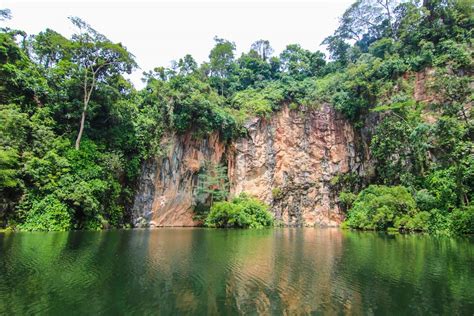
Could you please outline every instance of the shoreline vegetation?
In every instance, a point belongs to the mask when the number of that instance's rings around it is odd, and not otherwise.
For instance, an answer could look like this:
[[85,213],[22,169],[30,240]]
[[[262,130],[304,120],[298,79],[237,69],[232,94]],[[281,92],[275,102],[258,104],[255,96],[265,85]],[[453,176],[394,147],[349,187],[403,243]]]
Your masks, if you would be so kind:
[[[166,130],[177,134],[190,133],[197,138],[216,132],[227,142],[246,135],[245,121],[253,117],[269,117],[287,104],[292,111],[315,108],[324,103],[329,104],[349,121],[360,135],[357,146],[367,149],[370,172],[341,174],[331,180],[331,185],[347,215],[343,226],[361,230],[420,231],[438,234],[474,234],[474,199],[473,45],[474,13],[472,0],[379,1],[357,0],[345,12],[336,31],[324,40],[329,54],[307,50],[296,44],[290,44],[277,56],[267,40],[258,40],[241,56],[235,56],[235,43],[217,36],[208,61],[199,65],[190,54],[178,59],[169,67],[158,67],[145,73],[146,88],[137,91],[123,76],[138,67],[134,57],[121,43],[114,43],[80,18],[69,18],[76,30],[69,39],[49,28],[37,34],[0,27],[0,211],[0,228],[30,231],[94,230],[129,227],[131,222],[130,212],[142,162],[163,152],[160,144]],[[230,201],[224,166],[206,166],[200,173],[199,202],[194,209],[197,216],[209,227],[258,227],[272,225],[273,221],[267,206],[251,197],[252,192]],[[12,13],[0,7],[0,21],[8,20]]]

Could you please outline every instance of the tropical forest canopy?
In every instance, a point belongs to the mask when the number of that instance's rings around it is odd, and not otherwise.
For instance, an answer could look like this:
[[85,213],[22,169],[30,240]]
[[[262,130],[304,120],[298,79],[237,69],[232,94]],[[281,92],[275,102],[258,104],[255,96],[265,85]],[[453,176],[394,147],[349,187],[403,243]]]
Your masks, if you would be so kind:
[[[159,67],[145,73],[146,88],[138,90],[123,76],[138,67],[134,57],[121,43],[114,43],[80,18],[70,17],[76,31],[69,39],[49,28],[35,35],[3,27],[0,34],[0,225],[22,230],[98,229],[127,226],[130,221],[129,214],[141,164],[145,159],[161,154],[160,141],[166,130],[180,134],[189,133],[198,138],[217,131],[226,142],[246,135],[244,121],[253,116],[266,118],[285,105],[296,111],[313,108],[328,103],[349,120],[359,132],[368,134],[367,143],[374,172],[366,175],[342,174],[331,181],[342,205],[348,212],[347,226],[364,229],[390,229],[474,233],[474,172],[472,98],[474,4],[472,0],[426,0],[422,1],[358,0],[345,11],[335,32],[324,40],[329,56],[319,51],[309,51],[296,44],[289,44],[280,54],[276,54],[267,40],[257,40],[245,54],[235,55],[236,46],[232,41],[217,37],[208,61],[199,65],[190,54],[179,58],[169,68]],[[415,77],[419,73],[427,74],[425,99],[415,98]],[[217,204],[208,223],[232,210],[232,203],[251,203],[238,199],[226,204]],[[11,11],[3,9],[0,18],[4,21],[11,17]]]

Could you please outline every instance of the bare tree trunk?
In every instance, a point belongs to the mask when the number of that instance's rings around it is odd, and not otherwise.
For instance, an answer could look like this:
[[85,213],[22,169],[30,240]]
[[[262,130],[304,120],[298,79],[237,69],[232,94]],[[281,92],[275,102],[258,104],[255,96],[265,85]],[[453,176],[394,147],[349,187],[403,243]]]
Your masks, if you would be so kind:
[[385,0],[385,8],[387,13],[389,26],[391,34],[390,34],[392,38],[395,38],[395,31],[393,26],[391,13],[389,1],[387,0]]
[[85,105],[83,109],[81,119],[79,132],[75,143],[75,149],[78,150],[79,150],[80,146],[80,144],[84,128],[86,113],[87,109],[87,105]]
[[90,98],[94,88],[95,84],[95,76],[96,72],[92,71],[92,81],[90,86],[88,90],[88,75],[87,68],[84,77],[84,87],[83,85],[84,93],[84,105],[81,117],[80,127],[78,135],[75,144],[75,149],[79,151],[82,136],[84,128],[86,115]]

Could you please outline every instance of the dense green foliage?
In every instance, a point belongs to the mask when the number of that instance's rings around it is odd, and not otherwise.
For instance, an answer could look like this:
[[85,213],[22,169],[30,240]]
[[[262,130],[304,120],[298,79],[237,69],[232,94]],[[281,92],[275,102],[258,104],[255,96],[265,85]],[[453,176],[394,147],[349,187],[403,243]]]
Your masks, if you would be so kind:
[[[329,103],[353,124],[368,152],[373,171],[361,174],[354,183],[352,173],[339,177],[333,188],[340,193],[340,203],[349,213],[349,223],[358,228],[472,232],[472,214],[474,191],[474,160],[472,107],[473,39],[474,20],[472,0],[378,1],[358,0],[346,10],[335,33],[324,40],[331,57],[328,61],[320,51],[313,52],[291,43],[278,55],[274,55],[269,41],[257,40],[248,52],[235,56],[236,43],[217,37],[208,61],[200,65],[188,54],[167,68],[159,67],[144,74],[147,86],[139,92],[123,77],[137,66],[133,57],[121,44],[112,42],[77,17],[70,20],[78,30],[69,39],[50,29],[30,36],[21,31],[2,28],[0,35],[0,225],[33,230],[95,229],[126,226],[130,204],[141,162],[162,152],[161,139],[165,133],[187,134],[198,139],[217,131],[224,141],[248,134],[244,123],[249,117],[259,116],[265,119],[286,105],[294,111]],[[227,193],[219,172],[210,171],[201,176],[200,200],[208,209],[214,200],[225,200]],[[363,188],[370,184],[383,185],[398,192],[372,192],[370,196],[380,196],[380,204],[368,206]],[[410,210],[394,205],[385,205],[384,198],[401,193],[417,203]],[[10,17],[9,10],[2,10],[2,20]]]
[[[379,7],[367,1],[357,1],[345,14],[335,35],[327,39],[330,49],[338,58],[346,67],[345,74],[334,76],[344,84],[333,86],[334,94],[330,102],[363,129],[371,129],[370,149],[371,159],[375,167],[375,173],[366,181],[395,187],[399,191],[401,186],[416,200],[416,207],[410,211],[394,208],[381,186],[361,192],[354,201],[356,191],[349,187],[343,189],[340,196],[341,202],[350,209],[347,224],[351,227],[366,229],[380,229],[421,230],[435,232],[467,233],[473,231],[472,220],[472,202],[474,195],[474,159],[472,105],[472,61],[473,1],[425,1],[422,6],[414,2],[406,2],[390,8]],[[385,202],[380,205],[369,205],[368,199],[374,198],[373,194],[380,196],[374,200]],[[335,45],[350,38],[355,41],[354,46]],[[376,25],[364,23],[365,18]],[[416,76],[417,71],[424,76]],[[344,54],[339,50],[345,48]]]
[[[0,71],[2,78],[0,89],[0,176],[1,186],[0,225],[27,230],[99,229],[127,224],[125,208],[131,197],[129,185],[137,173],[140,154],[140,130],[133,122],[141,115],[134,99],[139,97],[122,75],[135,67],[134,57],[119,44],[114,44],[80,20],[76,18],[74,23],[86,28],[68,39],[49,29],[35,36],[27,37],[21,32],[4,28],[0,34]],[[84,124],[86,133],[81,142],[77,142],[81,116],[86,113]],[[20,35],[25,37],[20,46],[15,39]],[[80,150],[74,149],[73,140],[80,144]],[[84,101],[88,97],[88,106],[85,110]]]
[[[366,230],[390,230],[413,231],[422,231],[438,233],[461,233],[470,234],[474,233],[474,214],[472,204],[464,209],[455,209],[450,212],[433,208],[436,202],[427,191],[419,191],[414,197],[404,186],[394,186],[390,187],[377,185],[371,185],[359,193],[351,204],[351,208],[348,217],[344,223],[347,227]],[[342,194],[341,198],[343,201],[346,196]]]
[[241,194],[241,195],[229,201],[216,202],[212,207],[204,223],[207,227],[230,228],[261,228],[271,226],[273,225],[273,215],[268,210],[268,206],[255,198],[245,194]]
[[392,227],[409,230],[425,230],[426,217],[430,217],[428,212],[418,212],[414,198],[405,187],[397,186],[390,187],[382,186],[372,185],[362,191],[354,201],[346,223],[350,227],[364,229],[386,229]]

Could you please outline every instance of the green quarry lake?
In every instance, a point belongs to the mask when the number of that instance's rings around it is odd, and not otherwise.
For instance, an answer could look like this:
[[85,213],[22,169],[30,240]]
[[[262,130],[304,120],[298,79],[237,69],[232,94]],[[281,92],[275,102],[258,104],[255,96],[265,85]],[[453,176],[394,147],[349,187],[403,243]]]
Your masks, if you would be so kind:
[[80,231],[51,233],[0,233],[0,314],[49,314],[60,315],[83,314],[107,314],[111,315],[132,314],[223,314],[392,314],[396,315],[419,314],[474,315],[474,237],[451,238],[422,235],[391,235],[379,233],[346,231],[338,229],[280,228],[261,230],[239,230],[188,228],[164,228],[152,230],[124,230],[93,232]]

